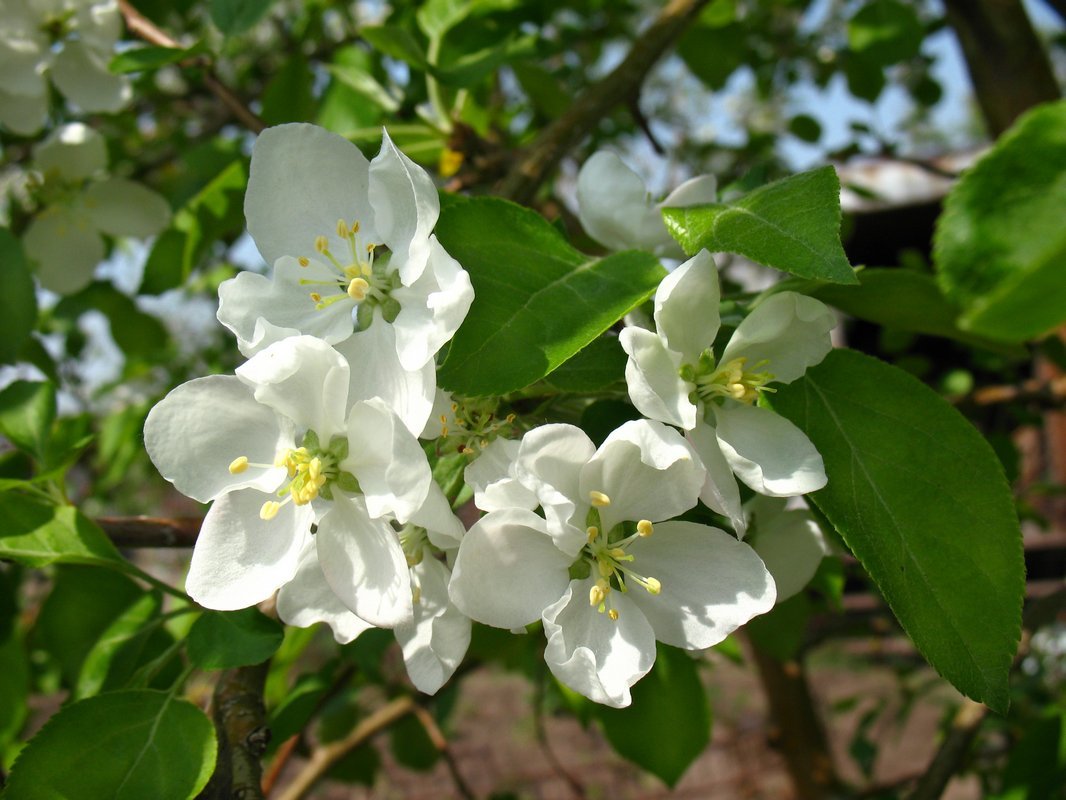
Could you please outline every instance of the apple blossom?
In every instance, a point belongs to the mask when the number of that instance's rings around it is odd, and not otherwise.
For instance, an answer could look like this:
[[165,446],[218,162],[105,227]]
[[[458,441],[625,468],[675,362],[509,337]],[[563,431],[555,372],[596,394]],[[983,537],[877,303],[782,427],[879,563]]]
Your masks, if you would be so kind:
[[[460,546],[450,585],[452,600],[461,611],[485,624],[514,629],[542,619],[547,637],[545,659],[554,676],[594,701],[622,708],[631,702],[630,687],[653,667],[656,640],[685,649],[709,648],[754,616],[770,610],[776,597],[773,580],[752,548],[723,531],[695,523],[669,520],[694,506],[706,476],[692,447],[675,431],[656,421],[631,421],[609,435],[598,449],[578,427],[562,424],[547,425],[526,433],[507,472],[530,492],[515,508],[496,506],[470,529]],[[531,503],[542,507],[544,517],[530,509]]]
[[36,166],[44,179],[39,194],[47,205],[29,224],[23,238],[24,249],[36,265],[38,278],[44,287],[61,294],[69,294],[84,288],[92,279],[93,271],[107,253],[102,235],[144,238],[154,235],[165,227],[170,217],[170,206],[162,196],[131,180],[106,176],[107,158],[106,146],[102,135],[81,123],[70,123],[57,129],[34,150]]
[[312,539],[311,526],[317,524],[316,542],[327,580],[354,612],[372,624],[389,627],[411,620],[411,585],[405,555],[387,518],[407,522],[424,504],[432,476],[420,445],[383,401],[377,398],[348,405],[348,363],[329,345],[311,336],[286,338],[259,353],[237,369],[236,375],[199,378],[177,387],[150,411],[145,426],[145,448],[162,475],[194,500],[212,503],[196,543],[187,584],[189,595],[206,607],[225,610],[247,607],[265,599],[295,577],[303,551]]
[[823,533],[809,510],[801,507],[788,507],[794,502],[787,499],[756,495],[744,505],[749,523],[745,541],[754,548],[775,580],[778,603],[800,592],[814,576],[823,558],[828,552]]
[[5,0],[0,18],[0,124],[18,134],[33,135],[45,124],[48,112],[48,74],[60,92],[85,112],[117,112],[128,103],[132,94],[128,77],[112,74],[108,67],[122,24],[117,0]]
[[[394,528],[410,569],[413,618],[394,627],[395,635],[401,646],[409,677],[420,691],[433,695],[449,679],[463,659],[470,641],[471,623],[450,601],[447,589],[450,573],[446,559],[452,557],[464,533],[462,524],[451,511],[446,498],[436,484],[431,484],[425,502],[406,525],[394,524]],[[330,587],[320,562],[322,555],[312,542],[305,547],[296,576],[279,590],[277,606],[279,617],[288,624],[305,627],[321,622],[328,624],[339,643],[348,643],[373,626],[351,611],[339,594]]]
[[[337,346],[351,362],[353,377],[374,370],[377,380],[352,382],[357,397],[381,396],[398,409],[412,433],[420,433],[430,413],[435,389],[434,355],[453,335],[465,317],[474,296],[468,275],[431,233],[439,214],[439,199],[430,177],[395,147],[386,131],[380,152],[370,163],[349,140],[308,124],[288,124],[264,130],[254,145],[245,207],[248,229],[264,258],[273,268],[272,278],[246,271],[221,286],[218,319],[236,335],[241,352],[249,356],[280,338],[298,333],[311,334]],[[374,387],[358,394],[367,382]]]
[[712,255],[703,250],[664,278],[655,294],[654,315],[657,332],[629,326],[620,335],[621,345],[629,356],[625,375],[631,400],[643,415],[682,428],[701,457],[709,475],[700,498],[710,507],[728,516],[740,535],[746,526],[733,473],[757,493],[778,497],[800,495],[822,488],[827,482],[821,457],[804,433],[786,419],[755,404],[762,392],[773,391],[767,384],[792,382],[825,357],[832,347],[829,333],[836,323],[833,315],[820,301],[792,292],[775,293],[758,305],[738,327],[718,359],[712,348],[720,326],[718,276]]
[[683,207],[716,201],[716,179],[712,176],[700,176],[684,182],[659,203],[652,202],[643,180],[613,152],[599,151],[586,161],[579,172],[577,189],[578,215],[583,227],[592,238],[611,250],[645,249],[659,256],[682,258],[684,253],[668,231],[662,219],[661,208]]

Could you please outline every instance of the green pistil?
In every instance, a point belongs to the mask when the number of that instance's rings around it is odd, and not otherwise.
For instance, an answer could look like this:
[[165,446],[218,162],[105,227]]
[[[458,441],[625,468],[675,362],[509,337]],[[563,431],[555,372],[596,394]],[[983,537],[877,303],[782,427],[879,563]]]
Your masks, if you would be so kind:
[[695,385],[695,389],[690,396],[690,400],[694,403],[701,401],[707,404],[716,403],[721,404],[728,399],[747,404],[753,404],[762,392],[771,392],[775,391],[766,385],[774,380],[774,375],[768,371],[760,370],[769,363],[766,359],[756,363],[753,369],[747,369],[747,360],[744,356],[716,366],[713,353],[708,349],[701,354],[696,365],[684,364],[679,370],[679,376],[684,380]]

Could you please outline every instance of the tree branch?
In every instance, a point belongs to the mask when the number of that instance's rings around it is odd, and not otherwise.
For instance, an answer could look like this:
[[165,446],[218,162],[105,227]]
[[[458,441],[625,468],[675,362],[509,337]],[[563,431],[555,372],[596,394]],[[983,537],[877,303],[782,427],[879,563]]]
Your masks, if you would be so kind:
[[636,94],[650,69],[677,40],[709,0],[671,0],[642,35],[636,39],[624,61],[604,78],[584,90],[562,116],[541,131],[524,155],[520,157],[499,186],[499,195],[527,205],[543,183],[569,150],[576,145],[614,108]]
[[166,518],[142,516],[133,517],[100,517],[95,520],[115,545],[121,548],[186,548],[194,545],[203,521],[201,518]]
[[266,721],[263,691],[270,664],[267,660],[261,664],[224,671],[219,678],[212,698],[212,714],[219,737],[218,759],[215,773],[201,795],[199,800],[230,800],[235,797],[244,800],[264,800],[261,788],[261,757],[271,736]]
[[450,773],[457,790],[465,800],[475,800],[476,796],[460,773],[457,762],[448,744],[447,740],[433,716],[426,708],[416,704],[412,711],[422,725],[428,737],[444,761]]
[[[240,123],[254,133],[258,133],[265,129],[265,123],[256,115],[227,87],[217,78],[208,60],[194,59],[181,64],[199,63],[203,70],[202,80],[207,89],[221,102]],[[182,48],[181,44],[168,35],[130,4],[129,0],[119,0],[119,7],[129,31],[150,44],[170,48]]]

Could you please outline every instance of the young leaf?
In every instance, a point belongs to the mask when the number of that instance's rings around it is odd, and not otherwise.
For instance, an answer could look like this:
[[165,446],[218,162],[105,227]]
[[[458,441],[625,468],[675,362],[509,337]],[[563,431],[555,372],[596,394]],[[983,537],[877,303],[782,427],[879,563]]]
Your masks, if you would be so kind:
[[78,699],[94,695],[103,689],[113,662],[121,650],[139,637],[145,637],[145,625],[156,615],[160,608],[160,595],[155,592],[146,592],[119,614],[105,630],[86,655],[81,667],[74,690],[74,696]]
[[653,293],[664,273],[656,257],[631,250],[603,258],[590,258],[573,249],[551,224],[534,212],[511,203],[493,198],[451,199],[444,206],[435,231],[444,247],[468,270],[476,295],[468,316],[454,338],[438,376],[441,387],[470,396],[500,394],[522,388],[552,371],[604,332],[622,316]]
[[17,359],[23,346],[29,338],[37,320],[37,303],[33,280],[20,243],[6,228],[0,228],[0,263],[3,267],[0,271],[0,363],[10,363]]
[[671,233],[689,256],[703,249],[736,253],[771,267],[803,277],[835,283],[854,284],[857,280],[840,243],[840,186],[834,168],[827,166],[768,184],[732,202],[663,209],[663,218]]
[[685,651],[659,644],[654,669],[632,687],[632,705],[623,709],[595,705],[594,714],[599,720],[610,743],[619,754],[673,786],[710,741],[711,711],[694,661]]
[[254,608],[228,612],[207,612],[193,624],[188,637],[188,653],[191,661],[202,669],[224,669],[261,663],[271,656],[283,642],[283,632],[281,626]]
[[208,51],[206,43],[202,41],[186,48],[181,48],[157,46],[150,46],[133,48],[118,54],[110,61],[109,68],[111,73],[120,74],[158,69],[164,66],[187,59]]
[[5,522],[0,528],[0,558],[10,559],[32,567],[39,567],[54,563],[104,565],[113,567],[123,563],[120,555],[108,538],[94,523],[72,506],[53,506],[11,491],[0,493],[0,518]]
[[941,287],[963,310],[960,326],[976,334],[1004,342],[1021,342],[1041,335],[1066,321],[1066,226],[1062,225],[1066,193],[1066,100],[1036,108],[1023,116],[971,170],[967,171],[948,196],[934,236],[934,259]]
[[262,18],[273,4],[274,0],[209,0],[209,11],[212,20],[222,33],[228,36],[239,34],[249,29]]
[[50,434],[56,414],[55,388],[51,383],[43,382],[15,381],[0,392],[0,434],[7,438],[12,444],[31,455],[42,464],[46,459]]
[[1022,600],[1025,582],[1020,532],[1009,487],[996,455],[978,432],[934,391],[899,369],[853,351],[836,350],[798,381],[778,388],[772,399],[774,409],[803,429],[824,458],[829,484],[810,496],[875,581],[900,622],[929,663],[962,692],[1003,713],[1009,705],[1008,673],[1020,636]]
[[199,708],[164,691],[138,690],[109,693],[74,703],[60,709],[18,755],[7,784],[5,796],[27,800],[42,800],[65,797],[108,798],[115,800],[143,800],[147,798],[194,798],[206,784],[214,768],[217,747],[214,726]]

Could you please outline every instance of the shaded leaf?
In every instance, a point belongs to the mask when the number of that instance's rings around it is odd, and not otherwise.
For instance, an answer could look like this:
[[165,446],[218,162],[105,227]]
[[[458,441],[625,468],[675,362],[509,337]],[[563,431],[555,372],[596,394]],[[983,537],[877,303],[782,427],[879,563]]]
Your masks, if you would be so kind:
[[261,663],[271,656],[281,644],[283,639],[283,630],[278,622],[267,617],[254,608],[223,612],[208,611],[193,624],[188,637],[188,655],[193,664],[203,669],[224,669]]
[[5,228],[0,228],[0,324],[0,363],[9,363],[17,360],[22,349],[29,339],[37,320],[37,302],[32,275],[19,241]]

